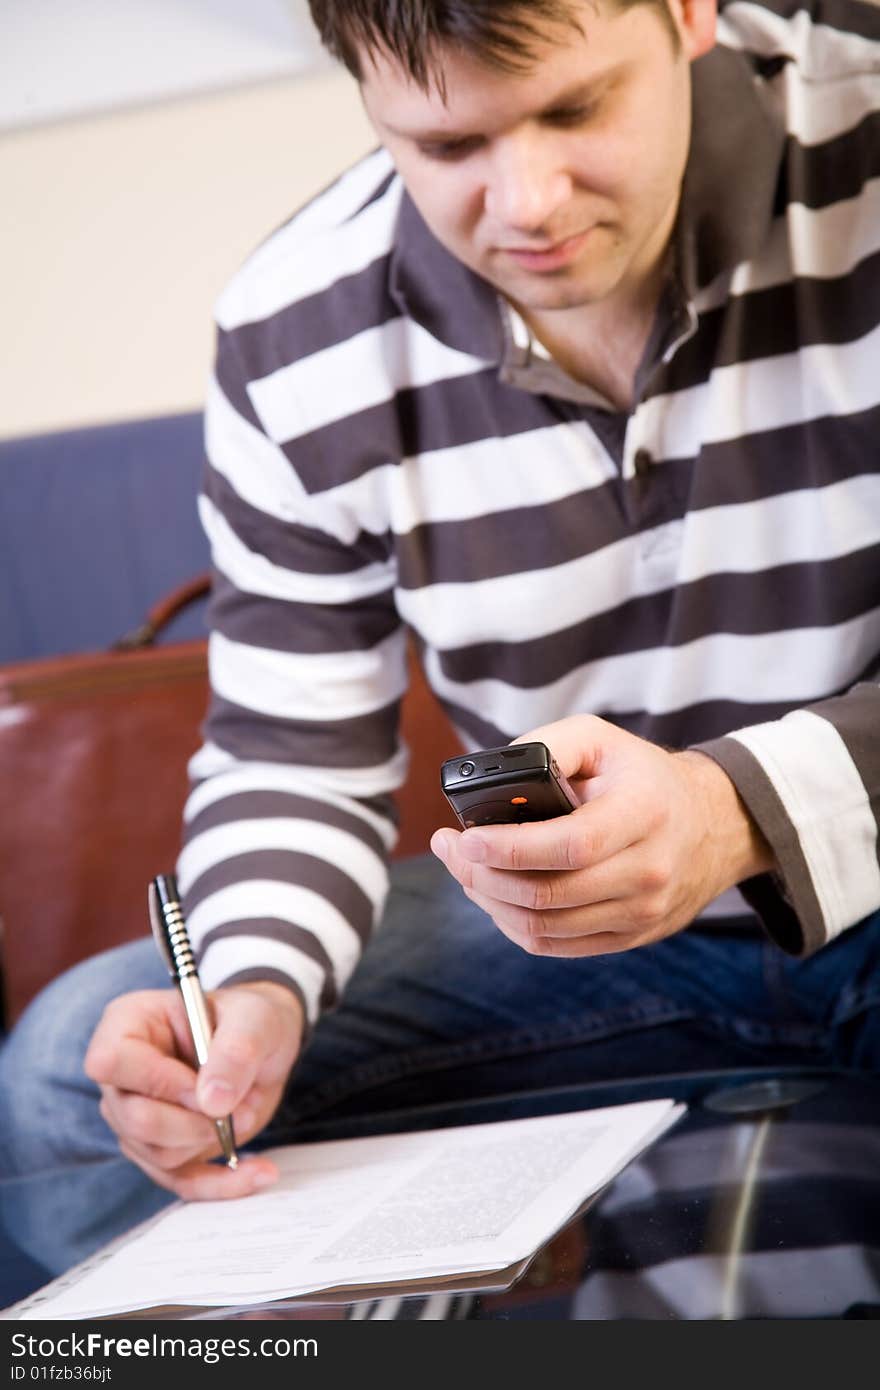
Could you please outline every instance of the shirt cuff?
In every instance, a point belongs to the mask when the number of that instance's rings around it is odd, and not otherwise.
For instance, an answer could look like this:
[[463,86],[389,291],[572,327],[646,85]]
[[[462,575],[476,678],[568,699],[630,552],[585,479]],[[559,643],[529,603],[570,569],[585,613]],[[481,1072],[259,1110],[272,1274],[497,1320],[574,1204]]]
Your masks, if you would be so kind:
[[787,953],[806,957],[876,909],[880,901],[880,868],[877,845],[877,825],[868,788],[839,728],[816,710],[794,711],[781,719],[735,731],[719,739],[694,745],[721,765],[774,852],[779,873],[759,875],[738,885],[773,940]]

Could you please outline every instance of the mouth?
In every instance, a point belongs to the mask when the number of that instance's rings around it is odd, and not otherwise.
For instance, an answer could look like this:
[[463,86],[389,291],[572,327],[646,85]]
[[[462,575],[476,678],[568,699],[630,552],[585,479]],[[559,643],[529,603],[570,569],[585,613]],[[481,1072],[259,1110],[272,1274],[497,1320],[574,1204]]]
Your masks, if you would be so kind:
[[546,272],[564,268],[577,258],[591,233],[591,228],[552,244],[547,248],[534,249],[525,247],[505,246],[499,248],[503,255],[507,256],[523,268],[535,272]]

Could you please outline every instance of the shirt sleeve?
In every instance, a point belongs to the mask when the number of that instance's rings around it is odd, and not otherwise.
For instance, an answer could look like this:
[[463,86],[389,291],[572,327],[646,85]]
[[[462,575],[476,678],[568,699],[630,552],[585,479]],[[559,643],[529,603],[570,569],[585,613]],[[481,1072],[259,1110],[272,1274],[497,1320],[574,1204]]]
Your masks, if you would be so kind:
[[[738,886],[772,937],[787,953],[807,957],[880,907],[880,867],[878,863],[878,813],[880,798],[880,670],[868,666],[863,679],[844,694],[807,705],[776,720],[737,730],[727,736],[696,745],[723,766],[775,853],[779,873],[760,875]],[[787,57],[811,81],[829,84],[839,79],[839,93],[848,92],[858,113],[877,110],[877,40],[880,35],[880,10],[871,5],[840,5],[831,0],[775,0],[761,8],[737,4],[726,7],[722,25],[731,17],[750,47]],[[847,167],[854,179],[861,168],[865,189],[874,176],[876,143],[870,115],[862,115],[847,133]],[[865,197],[858,216],[871,217],[871,202]]]
[[205,407],[206,464],[199,512],[211,546],[214,580],[209,610],[210,701],[200,748],[190,762],[191,787],[184,813],[184,843],[176,868],[191,935],[206,987],[258,979],[278,980],[298,993],[309,1026],[338,999],[383,908],[388,883],[387,860],[397,835],[392,793],[404,780],[407,756],[398,739],[399,708],[406,681],[406,640],[393,600],[395,566],[386,536],[357,530],[355,520],[327,501],[333,490],[307,492],[300,479],[296,460],[312,447],[307,434],[281,447],[264,429],[250,399],[234,333],[219,332],[217,366]]
[[880,686],[866,679],[841,696],[826,699],[769,722],[745,728],[696,746],[721,764],[776,855],[778,873],[757,876],[738,886],[777,944],[792,955],[808,956],[880,907],[880,863],[878,859],[878,811],[880,807]]

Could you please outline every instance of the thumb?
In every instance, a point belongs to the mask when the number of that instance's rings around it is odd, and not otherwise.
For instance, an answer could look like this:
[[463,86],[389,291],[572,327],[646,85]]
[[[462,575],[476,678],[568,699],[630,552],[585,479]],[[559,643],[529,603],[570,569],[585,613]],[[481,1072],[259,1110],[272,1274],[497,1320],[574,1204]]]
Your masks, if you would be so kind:
[[609,745],[617,731],[613,725],[595,716],[585,714],[572,716],[537,728],[512,740],[513,744],[538,741],[545,743],[555,758],[564,777],[576,780],[588,780],[598,774]]
[[226,1007],[219,1015],[206,1060],[199,1070],[196,1087],[196,1100],[199,1108],[212,1118],[231,1114],[253,1086],[264,1056],[265,1044],[256,1009]]

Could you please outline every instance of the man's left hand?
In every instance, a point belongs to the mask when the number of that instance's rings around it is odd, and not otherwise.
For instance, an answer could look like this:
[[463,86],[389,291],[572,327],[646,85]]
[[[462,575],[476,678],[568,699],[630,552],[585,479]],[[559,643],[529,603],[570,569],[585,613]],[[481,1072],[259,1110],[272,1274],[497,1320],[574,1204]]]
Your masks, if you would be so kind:
[[548,821],[436,831],[430,845],[473,902],[487,912],[506,936],[534,955],[579,957],[615,952],[657,941],[688,925],[710,901],[735,883],[774,866],[773,854],[724,771],[712,758],[693,750],[669,752],[596,717],[581,714],[537,729],[513,742],[540,740],[546,743],[584,803],[573,812]]

